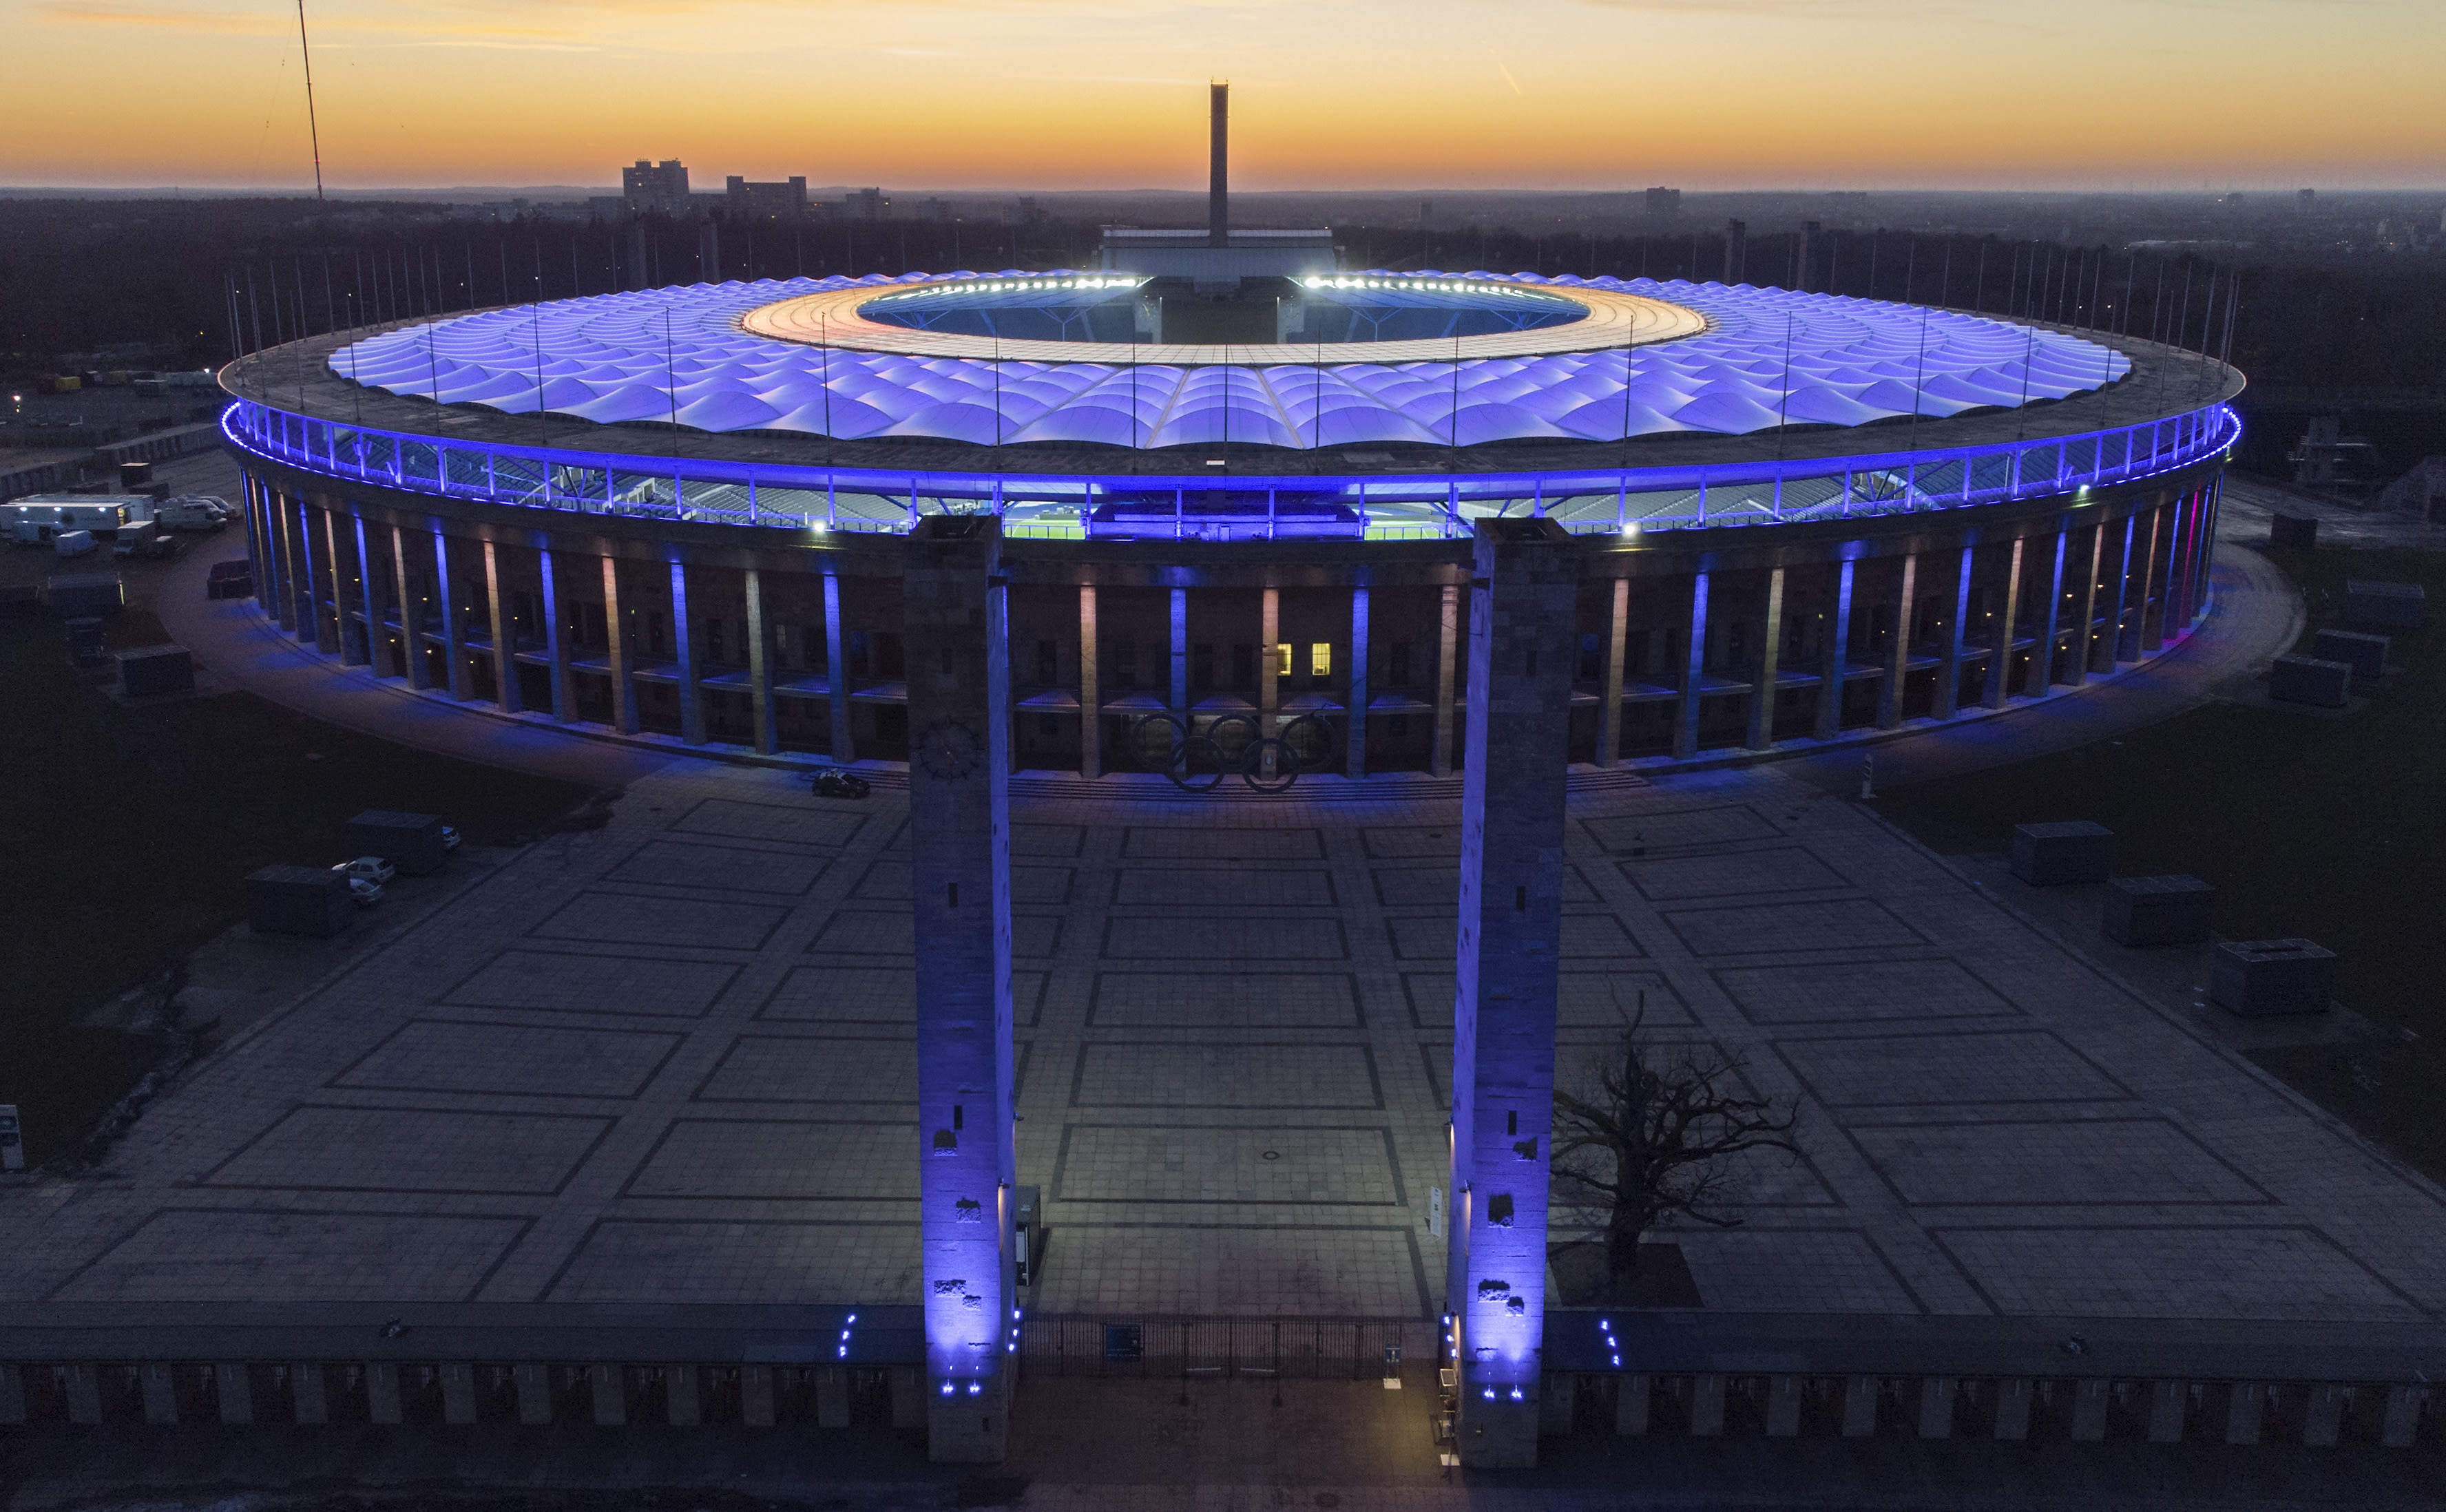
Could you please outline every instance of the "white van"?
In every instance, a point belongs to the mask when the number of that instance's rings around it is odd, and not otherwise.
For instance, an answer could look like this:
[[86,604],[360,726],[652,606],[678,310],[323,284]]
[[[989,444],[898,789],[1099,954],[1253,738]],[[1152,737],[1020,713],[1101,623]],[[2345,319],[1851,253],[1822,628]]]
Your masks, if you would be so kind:
[[52,544],[57,554],[63,558],[81,555],[93,551],[96,544],[92,532],[85,530],[56,532],[52,537]]
[[227,517],[211,507],[211,503],[203,498],[173,498],[157,507],[153,521],[163,531],[202,532],[217,532],[226,529]]

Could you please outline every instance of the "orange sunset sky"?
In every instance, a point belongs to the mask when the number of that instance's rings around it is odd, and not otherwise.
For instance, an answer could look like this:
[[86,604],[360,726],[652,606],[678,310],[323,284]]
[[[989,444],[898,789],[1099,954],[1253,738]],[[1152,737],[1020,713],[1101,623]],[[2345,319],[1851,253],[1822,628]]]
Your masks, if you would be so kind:
[[[1193,187],[1203,184],[1204,83],[1228,76],[1234,87],[1234,180],[1237,188],[2006,187],[2132,189],[2422,187],[2446,183],[2446,0],[1258,0],[1197,5],[1144,0],[309,0],[323,161],[333,188],[617,183],[618,165],[642,156],[683,158],[703,188],[730,173],[913,189]],[[311,188],[295,9],[278,0],[0,0],[0,184]]]

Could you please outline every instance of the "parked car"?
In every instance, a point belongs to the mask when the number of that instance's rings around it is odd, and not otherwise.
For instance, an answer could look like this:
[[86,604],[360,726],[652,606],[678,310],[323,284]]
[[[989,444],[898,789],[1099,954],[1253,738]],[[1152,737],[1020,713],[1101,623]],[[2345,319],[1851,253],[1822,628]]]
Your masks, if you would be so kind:
[[840,767],[827,766],[816,769],[809,776],[810,789],[814,795],[852,799],[865,799],[872,790],[867,780]]
[[347,873],[353,880],[365,880],[378,885],[386,884],[395,878],[395,868],[384,858],[368,855],[335,864],[331,869]]
[[380,903],[384,896],[384,887],[379,884],[359,876],[351,875],[348,879],[348,886],[352,902],[361,906],[371,906]]

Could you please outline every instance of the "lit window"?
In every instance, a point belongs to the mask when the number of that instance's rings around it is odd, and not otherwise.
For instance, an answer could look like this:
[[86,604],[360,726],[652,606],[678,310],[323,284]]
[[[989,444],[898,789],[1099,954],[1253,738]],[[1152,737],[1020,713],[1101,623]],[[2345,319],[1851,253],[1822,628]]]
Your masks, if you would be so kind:
[[1309,671],[1312,678],[1325,678],[1329,676],[1331,671],[1331,645],[1326,643],[1315,643],[1310,645]]
[[1276,672],[1277,677],[1289,677],[1293,670],[1293,645],[1288,643],[1277,644]]

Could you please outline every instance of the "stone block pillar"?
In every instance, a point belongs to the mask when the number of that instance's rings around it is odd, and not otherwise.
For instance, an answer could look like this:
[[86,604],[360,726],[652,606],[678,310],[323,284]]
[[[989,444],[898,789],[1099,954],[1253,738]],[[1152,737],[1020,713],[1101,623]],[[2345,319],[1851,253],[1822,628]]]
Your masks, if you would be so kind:
[[[1279,646],[1280,627],[1280,589],[1269,586],[1262,590],[1258,679],[1258,725],[1262,737],[1274,737],[1281,732],[1278,719],[1281,658]],[[1277,775],[1272,747],[1266,747],[1260,758],[1261,775],[1269,780]]]
[[847,645],[843,629],[839,580],[837,569],[828,562],[822,573],[827,663],[829,754],[837,764],[856,760],[850,700],[850,674]]
[[752,567],[744,570],[745,629],[747,644],[753,749],[761,755],[771,755],[777,750],[773,666],[770,632],[764,610],[762,572]]
[[1186,719],[1189,708],[1190,656],[1187,634],[1188,589],[1175,586],[1170,591],[1169,644],[1169,707],[1174,714]]
[[1621,764],[1624,695],[1627,673],[1628,628],[1630,584],[1626,576],[1611,580],[1610,604],[1596,763],[1600,769],[1613,769]]
[[2029,674],[2025,680],[2024,695],[2034,699],[2046,697],[2055,681],[2054,659],[2063,622],[2063,581],[2069,536],[2068,531],[2059,530],[2052,539],[2052,569],[2049,574],[2042,613],[2037,617],[2040,627]]
[[2130,588],[2133,581],[2132,561],[2136,541],[2137,516],[2128,514],[2123,522],[2116,562],[2116,570],[2102,667],[2097,669],[2111,674],[2122,661],[2136,659],[2129,648],[2136,641],[2127,623],[2130,607]]
[[1011,1134],[1012,1030],[1009,868],[1007,590],[999,582],[1000,524],[991,516],[923,517],[908,538],[902,591],[912,739],[910,832],[916,968],[922,1267],[930,1457],[938,1462],[997,1463],[1006,1451],[1008,1406],[1007,1348],[1017,1340],[1008,1229],[1015,1171]]
[[436,524],[431,536],[434,551],[436,595],[441,615],[447,689],[451,698],[463,702],[473,698],[468,663],[463,640],[463,621],[451,573],[447,537]]
[[700,676],[701,670],[685,564],[675,560],[669,563],[669,604],[678,682],[681,732],[684,742],[698,746],[707,742]]
[[640,729],[631,663],[631,652],[622,600],[618,560],[607,555],[601,561],[605,611],[606,656],[611,685],[614,727],[623,734],[635,735]]
[[515,625],[503,584],[496,543],[488,539],[483,542],[483,562],[487,613],[491,623],[491,644],[497,705],[505,712],[522,712],[523,700],[517,672]]
[[1954,719],[1958,711],[1973,569],[1975,546],[1966,538],[1959,554],[1952,597],[1942,639],[1943,655],[1930,713],[1937,719]]
[[565,724],[575,719],[574,690],[571,676],[567,618],[557,587],[553,549],[547,544],[538,545],[538,562],[541,590],[541,610],[545,623],[543,626],[550,662],[552,713],[555,719]]
[[1918,554],[1914,553],[1902,557],[1899,591],[1887,663],[1880,684],[1876,724],[1879,729],[1895,729],[1902,723],[1910,663],[1911,632],[1916,608]]
[[2089,532],[2088,559],[2079,595],[2079,616],[2078,629],[2067,654],[2066,681],[2075,686],[2086,685],[2097,652],[2095,642],[2098,600],[2106,545],[2105,525],[2101,520]]
[[1783,621],[1785,569],[1779,566],[1769,570],[1763,618],[1763,632],[1759,659],[1755,675],[1749,713],[1746,743],[1749,749],[1764,751],[1773,745]]
[[1678,760],[1691,757],[1697,753],[1703,700],[1704,660],[1708,629],[1709,572],[1700,571],[1693,575],[1692,602],[1681,695],[1677,700],[1672,740],[1672,754]]
[[2010,665],[2016,641],[2026,548],[2026,539],[2017,538],[2011,543],[2004,606],[1993,639],[1994,648],[1987,668],[1983,696],[1984,704],[1990,709],[2004,708],[2008,696]]
[[1368,709],[1371,693],[1369,672],[1369,629],[1370,589],[1363,585],[1352,589],[1347,704],[1347,727],[1345,775],[1351,781],[1363,780],[1367,773]]
[[1449,777],[1453,772],[1456,719],[1456,676],[1459,652],[1458,632],[1460,623],[1459,586],[1447,584],[1440,589],[1436,697],[1429,773],[1434,777]]
[[351,514],[351,530],[361,605],[366,624],[363,644],[363,662],[371,665],[378,677],[387,675],[384,668],[385,624],[379,577],[372,569],[365,522],[362,516]]
[[1496,519],[1477,522],[1472,604],[1458,920],[1447,1310],[1458,1319],[1459,1454],[1469,1466],[1529,1466],[1535,1463],[1544,1312],[1557,980],[1563,871],[1566,769],[1576,631],[1575,609],[1584,549],[1550,519]]
[[391,559],[393,586],[400,611],[405,676],[410,687],[421,689],[431,687],[432,681],[423,638],[423,605],[413,591],[404,528],[391,526]]
[[1822,644],[1823,658],[1815,733],[1818,740],[1833,740],[1839,736],[1849,652],[1849,634],[1856,564],[1849,555],[1834,568],[1834,588]]
[[1094,779],[1101,775],[1100,659],[1097,592],[1094,584],[1079,587],[1080,776]]
[[323,632],[314,560],[311,519],[308,505],[302,499],[291,500],[286,509],[287,522],[292,537],[296,569],[292,579],[296,603],[294,633],[297,642],[321,647]]
[[350,606],[336,509],[327,508],[322,513],[324,561],[330,594],[332,643],[327,649],[337,652],[344,665],[361,664],[367,659],[360,654],[349,634]]

